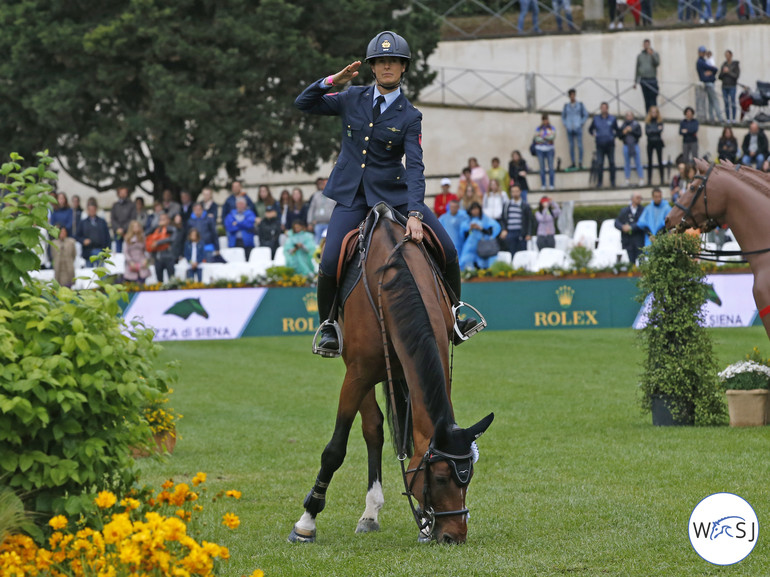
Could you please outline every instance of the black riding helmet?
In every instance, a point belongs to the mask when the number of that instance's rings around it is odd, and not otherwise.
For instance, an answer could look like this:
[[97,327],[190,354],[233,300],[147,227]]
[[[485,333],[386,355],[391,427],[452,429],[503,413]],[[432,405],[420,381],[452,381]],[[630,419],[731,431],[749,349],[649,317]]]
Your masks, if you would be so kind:
[[369,42],[366,53],[365,61],[368,62],[376,58],[389,56],[399,58],[405,62],[406,66],[406,71],[408,71],[411,60],[411,52],[408,44],[404,38],[397,34],[391,31],[383,31],[378,34]]

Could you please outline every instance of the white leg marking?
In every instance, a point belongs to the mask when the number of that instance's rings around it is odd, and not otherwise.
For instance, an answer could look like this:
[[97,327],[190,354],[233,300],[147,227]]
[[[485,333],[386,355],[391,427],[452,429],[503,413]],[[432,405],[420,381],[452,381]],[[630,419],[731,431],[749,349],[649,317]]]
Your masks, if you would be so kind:
[[313,531],[316,527],[314,518],[306,511],[303,514],[299,520],[296,524],[297,528],[308,531]]
[[378,520],[378,514],[384,503],[384,496],[380,482],[375,482],[372,487],[367,493],[366,498],[366,507],[361,519],[372,519],[376,521]]

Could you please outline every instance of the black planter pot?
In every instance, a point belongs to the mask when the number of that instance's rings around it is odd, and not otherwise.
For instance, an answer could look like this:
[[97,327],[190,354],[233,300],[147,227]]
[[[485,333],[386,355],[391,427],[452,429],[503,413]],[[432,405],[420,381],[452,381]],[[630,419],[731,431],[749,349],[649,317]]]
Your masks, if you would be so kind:
[[[652,422],[654,426],[686,426],[694,424],[694,404],[691,402],[681,401],[670,395],[652,395]],[[678,418],[674,418],[669,407],[675,406],[681,407]]]

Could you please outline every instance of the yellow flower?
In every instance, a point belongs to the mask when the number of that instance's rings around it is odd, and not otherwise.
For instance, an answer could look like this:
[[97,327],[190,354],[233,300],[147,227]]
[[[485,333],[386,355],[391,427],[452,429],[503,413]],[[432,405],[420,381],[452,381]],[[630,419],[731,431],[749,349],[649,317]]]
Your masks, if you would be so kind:
[[226,513],[223,517],[223,525],[231,529],[236,529],[240,524],[240,519],[235,515],[231,513]]
[[264,577],[264,572],[260,569],[258,569],[254,571],[250,577]]
[[117,497],[111,492],[107,491],[101,491],[95,499],[94,502],[98,507],[103,509],[112,507],[117,501]]
[[68,525],[68,520],[62,515],[58,515],[49,520],[48,524],[55,530],[59,530],[64,528]]
[[131,498],[125,498],[121,500],[120,505],[124,507],[128,510],[134,510],[140,507],[141,504],[139,500]]
[[203,472],[198,472],[192,480],[192,482],[193,486],[197,486],[202,483],[206,482],[207,475]]
[[166,481],[160,486],[164,489],[170,489],[172,486],[173,488],[173,481],[174,480],[170,479]]
[[236,499],[240,499],[242,495],[243,494],[239,491],[235,490],[227,490],[225,494],[226,496],[235,498]]

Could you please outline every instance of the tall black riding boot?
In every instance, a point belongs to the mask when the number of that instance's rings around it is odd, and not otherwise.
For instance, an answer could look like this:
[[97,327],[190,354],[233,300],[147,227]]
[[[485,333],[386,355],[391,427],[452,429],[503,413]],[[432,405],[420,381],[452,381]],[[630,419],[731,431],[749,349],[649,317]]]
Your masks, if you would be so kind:
[[318,339],[313,352],[322,356],[335,357],[341,354],[338,336],[335,328],[336,320],[332,323],[327,322],[332,308],[337,290],[336,278],[319,272],[317,291],[317,297],[320,325]]

